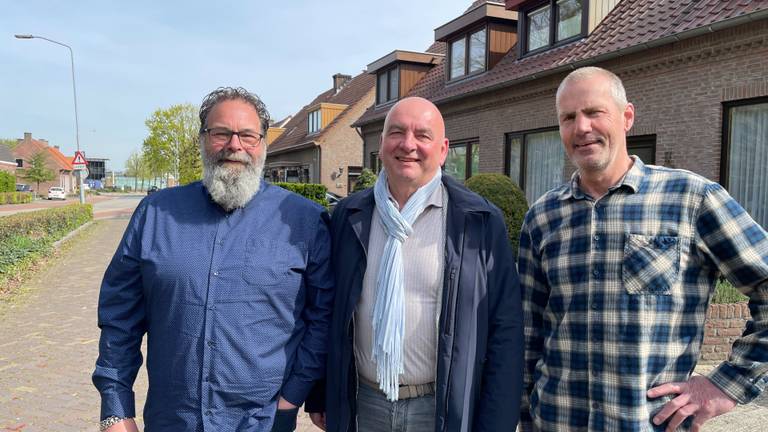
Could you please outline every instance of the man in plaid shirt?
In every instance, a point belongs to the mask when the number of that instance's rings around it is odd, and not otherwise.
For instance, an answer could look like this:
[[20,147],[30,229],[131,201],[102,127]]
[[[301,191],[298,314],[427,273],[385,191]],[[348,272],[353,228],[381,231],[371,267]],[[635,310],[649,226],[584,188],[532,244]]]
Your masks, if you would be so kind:
[[[634,122],[634,107],[627,100],[621,80],[609,71],[591,67],[573,71],[559,86],[556,102],[560,132],[566,153],[578,169],[569,183],[546,193],[528,211],[521,233],[519,267],[524,300],[526,372],[521,418],[523,430],[570,431],[634,431],[691,429],[697,431],[706,420],[731,410],[737,403],[747,403],[761,393],[768,368],[768,235],[720,185],[687,171],[651,166],[627,154],[626,135]],[[733,347],[733,354],[708,376],[691,376],[700,351],[709,299],[720,273],[748,296],[752,319]]]

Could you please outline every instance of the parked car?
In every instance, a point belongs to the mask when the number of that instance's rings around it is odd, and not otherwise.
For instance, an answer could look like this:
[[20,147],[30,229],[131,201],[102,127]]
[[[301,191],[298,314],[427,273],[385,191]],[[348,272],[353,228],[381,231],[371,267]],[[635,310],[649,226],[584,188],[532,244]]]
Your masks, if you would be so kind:
[[30,186],[26,184],[16,184],[16,191],[19,192],[31,192],[32,190]]
[[159,190],[159,187],[155,185],[152,185],[147,191],[147,193],[148,195]]
[[62,200],[66,200],[66,195],[64,189],[61,187],[50,187],[48,191],[47,199],[49,200],[58,199]]
[[329,211],[333,211],[338,203],[341,199],[341,197],[335,194],[330,192],[326,192],[326,199],[329,205]]

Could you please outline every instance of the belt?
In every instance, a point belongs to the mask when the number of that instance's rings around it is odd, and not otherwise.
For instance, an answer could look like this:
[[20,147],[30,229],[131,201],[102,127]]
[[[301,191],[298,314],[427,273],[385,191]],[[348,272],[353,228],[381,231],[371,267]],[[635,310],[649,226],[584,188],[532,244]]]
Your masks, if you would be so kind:
[[[429,395],[433,395],[435,392],[435,382],[415,385],[400,385],[398,391],[398,400],[409,399]],[[361,383],[382,393],[379,384],[369,380],[361,376],[357,377]]]

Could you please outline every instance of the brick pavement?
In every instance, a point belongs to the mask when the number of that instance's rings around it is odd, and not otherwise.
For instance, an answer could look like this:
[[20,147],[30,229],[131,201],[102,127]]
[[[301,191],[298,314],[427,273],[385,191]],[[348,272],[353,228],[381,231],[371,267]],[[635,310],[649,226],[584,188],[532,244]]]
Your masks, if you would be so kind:
[[[98,329],[96,325],[96,307],[99,282],[127,223],[127,218],[98,221],[70,241],[61,256],[50,261],[47,267],[23,286],[30,293],[11,306],[0,304],[0,431],[58,431],[62,432],[93,430],[98,417],[99,397],[89,380],[97,353]],[[763,431],[768,423],[768,395],[764,395],[757,404],[750,404],[714,420],[705,426],[705,432],[736,432]],[[136,382],[137,408],[142,407],[146,390],[146,375],[143,368]],[[299,419],[298,432],[317,431],[303,413]]]

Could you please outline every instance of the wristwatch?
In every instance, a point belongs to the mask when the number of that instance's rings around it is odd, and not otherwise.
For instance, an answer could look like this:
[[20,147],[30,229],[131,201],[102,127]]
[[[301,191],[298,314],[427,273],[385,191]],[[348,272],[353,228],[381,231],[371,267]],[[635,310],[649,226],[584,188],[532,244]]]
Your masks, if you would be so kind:
[[99,424],[99,431],[102,432],[106,431],[109,428],[114,425],[130,418],[131,417],[124,417],[110,416],[102,420]]

